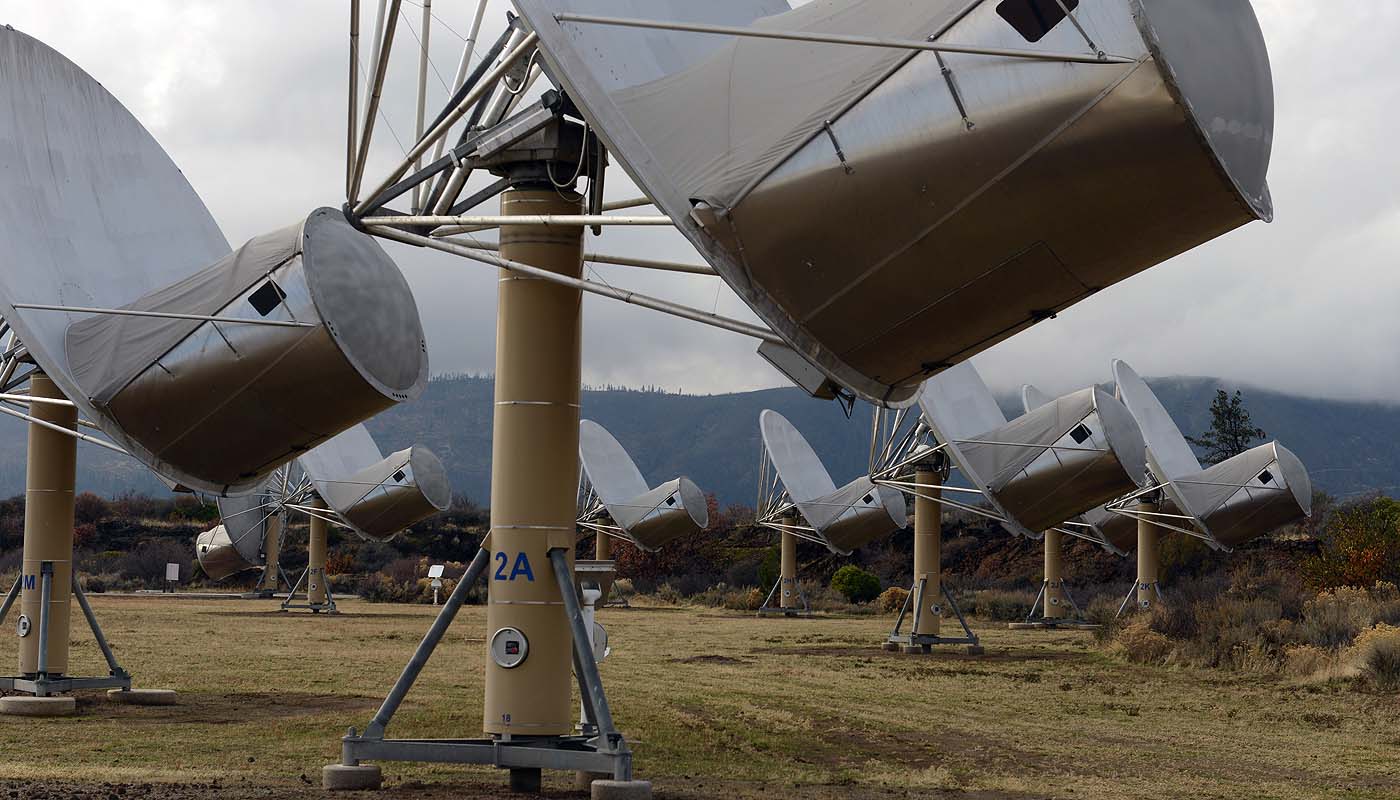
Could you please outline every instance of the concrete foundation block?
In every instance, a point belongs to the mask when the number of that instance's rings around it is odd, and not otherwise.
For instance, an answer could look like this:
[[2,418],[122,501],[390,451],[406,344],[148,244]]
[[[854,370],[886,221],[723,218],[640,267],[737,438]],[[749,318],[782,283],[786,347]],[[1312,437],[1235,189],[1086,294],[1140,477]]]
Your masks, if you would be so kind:
[[0,715],[31,717],[56,717],[73,715],[76,710],[76,700],[69,696],[54,696],[40,697],[19,695],[0,698]]
[[382,772],[380,766],[369,764],[351,766],[340,764],[332,764],[324,767],[322,771],[322,789],[333,791],[378,790],[382,785]]
[[632,781],[596,780],[592,782],[591,793],[591,800],[653,800],[652,786],[649,781]]

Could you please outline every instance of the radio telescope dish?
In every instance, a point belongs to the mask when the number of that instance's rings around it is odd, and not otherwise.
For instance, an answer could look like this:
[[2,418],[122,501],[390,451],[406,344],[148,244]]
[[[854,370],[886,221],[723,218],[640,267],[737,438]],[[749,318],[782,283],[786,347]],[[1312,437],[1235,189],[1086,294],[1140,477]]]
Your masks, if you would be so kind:
[[[1312,484],[1303,463],[1289,450],[1276,442],[1260,445],[1203,470],[1186,440],[1148,384],[1125,362],[1115,360],[1112,366],[1120,397],[1140,424],[1146,439],[1148,462],[1163,491],[1160,514],[1183,516],[1213,546],[1226,550],[1279,528],[1311,516]],[[1129,516],[1118,515],[1121,519],[1108,526],[1114,539],[1124,539],[1137,523]]]
[[444,467],[432,451],[417,445],[384,457],[365,427],[357,424],[278,470],[249,494],[217,498],[222,524],[196,538],[196,552],[204,571],[217,581],[247,569],[261,568],[266,562],[265,541],[271,518],[288,510],[325,515],[307,504],[318,494],[334,514],[334,521],[368,541],[387,542],[411,525],[450,507],[451,491]]
[[1038,540],[1045,531],[1139,487],[1146,476],[1143,440],[1136,423],[1123,405],[1098,388],[1085,389],[1045,403],[1008,423],[990,391],[970,362],[964,362],[928,380],[919,399],[925,422],[961,472],[1005,518],[1013,532]]
[[[604,427],[590,420],[581,420],[579,454],[584,475],[601,508],[586,508],[582,523],[603,535],[619,531],[626,538],[644,551],[653,552],[681,536],[699,532],[708,526],[708,509],[705,496],[693,481],[683,476],[649,489],[636,464],[623,447]],[[605,511],[617,528],[596,525],[594,519],[598,514],[589,512]]]
[[318,493],[347,526],[363,538],[373,541],[387,541],[414,523],[450,507],[451,491],[445,468],[435,454],[425,447],[416,445],[384,457],[364,425],[355,425],[300,457],[298,461]]
[[808,442],[786,418],[771,409],[760,413],[760,429],[764,447],[789,498],[814,532],[815,537],[835,553],[846,555],[864,545],[902,529],[907,525],[907,512],[903,494],[892,487],[875,484],[869,476],[862,476],[838,488]]
[[141,124],[98,83],[60,54],[24,33],[0,29],[0,104],[7,109],[0,125],[0,242],[0,258],[12,267],[0,272],[0,315],[12,327],[35,362],[80,409],[123,448],[165,477],[192,489],[218,495],[249,491],[279,465],[376,412],[421,393],[427,377],[426,353],[417,309],[405,280],[376,242],[352,228],[339,210],[321,209],[293,226],[256,238],[233,252],[187,180]]
[[[1081,538],[1098,543],[1105,549],[1119,556],[1125,556],[1135,545],[1135,531],[1131,531],[1126,541],[1120,537],[1117,541],[1110,538],[1107,529],[1119,516],[1107,510],[1103,504],[1080,514],[1081,525],[1074,525],[1074,533]],[[1022,386],[1022,398],[1024,410],[1028,413],[1054,402],[1054,398],[1030,384]]]
[[1262,33],[1248,0],[1188,3],[1165,0],[1111,0],[1057,7],[1055,3],[886,3],[875,0],[828,0],[793,9],[772,0],[516,0],[556,79],[618,160],[731,287],[791,346],[834,380],[876,403],[910,403],[923,380],[1109,286],[1253,220],[1273,218],[1267,176],[1273,137],[1273,79]]
[[272,492],[272,481],[260,485],[254,492],[236,497],[216,498],[221,520],[220,525],[196,537],[196,555],[203,570],[212,579],[218,581],[245,570],[262,568],[266,562],[266,555],[263,550],[270,521],[279,509]]
[[1023,408],[1026,413],[1030,412],[1054,401],[1054,398],[1030,384],[1027,384],[1022,386],[1022,396]]

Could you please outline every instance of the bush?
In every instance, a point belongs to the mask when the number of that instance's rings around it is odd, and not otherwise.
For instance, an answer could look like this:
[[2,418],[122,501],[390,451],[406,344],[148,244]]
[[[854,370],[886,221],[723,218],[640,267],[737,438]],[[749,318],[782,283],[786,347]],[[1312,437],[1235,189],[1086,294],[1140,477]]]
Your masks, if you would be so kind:
[[180,573],[182,581],[189,579],[192,574],[193,549],[171,540],[153,540],[142,543],[121,557],[117,570],[122,578],[141,582],[148,588],[158,588],[164,584],[167,563],[176,563],[180,565]]
[[767,549],[764,553],[758,567],[757,577],[758,585],[766,590],[772,588],[779,580],[781,569],[781,557],[780,548],[775,546]]
[[1377,497],[1334,511],[1321,537],[1322,548],[1320,553],[1304,562],[1304,570],[1310,582],[1320,588],[1371,586],[1381,581],[1400,582],[1400,502],[1384,497]]
[[864,603],[875,599],[881,592],[880,580],[874,575],[854,565],[845,565],[836,571],[831,580],[831,588],[853,603]]
[[904,607],[909,594],[908,590],[896,586],[892,586],[881,593],[877,599],[877,605],[883,613],[897,613]]
[[1029,615],[1036,597],[1028,592],[1022,592],[995,590],[976,591],[973,596],[971,613],[979,617],[993,621],[1022,621]]
[[80,525],[97,523],[108,515],[108,505],[106,500],[91,492],[85,491],[77,495],[74,499],[74,515],[76,523]]
[[1357,669],[1363,681],[1379,691],[1394,692],[1400,689],[1400,629],[1383,623],[1367,629],[1359,634],[1348,654],[1350,659]]
[[1139,618],[1124,626],[1117,633],[1109,650],[1114,654],[1135,663],[1154,664],[1163,664],[1172,652],[1173,646],[1170,640],[1162,634],[1150,628],[1148,620]]

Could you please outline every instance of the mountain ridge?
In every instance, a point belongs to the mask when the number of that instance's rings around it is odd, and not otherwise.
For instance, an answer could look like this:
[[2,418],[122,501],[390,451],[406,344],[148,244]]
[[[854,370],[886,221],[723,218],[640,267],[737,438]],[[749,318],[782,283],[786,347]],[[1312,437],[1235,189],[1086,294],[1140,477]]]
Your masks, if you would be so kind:
[[[757,421],[760,410],[771,408],[786,416],[808,439],[839,485],[867,471],[870,431],[869,406],[859,405],[850,419],[836,403],[812,399],[793,387],[714,395],[673,394],[661,390],[602,387],[583,391],[582,415],[603,425],[628,449],[651,486],[684,473],[725,504],[754,504],[760,453]],[[1368,402],[1309,398],[1207,377],[1173,376],[1148,380],[1184,433],[1199,434],[1209,426],[1209,406],[1217,388],[1240,389],[1256,424],[1295,453],[1307,464],[1315,486],[1342,498],[1400,488],[1400,407]],[[433,379],[421,399],[395,407],[366,423],[385,452],[420,443],[432,449],[444,461],[456,493],[484,506],[489,500],[493,382],[490,376],[452,375]],[[109,497],[125,493],[164,494],[167,490],[137,461],[80,444],[78,488]],[[22,493],[24,486],[25,425],[7,416],[0,420],[0,498]],[[1009,418],[1020,414],[1019,397],[1011,392],[998,397]]]

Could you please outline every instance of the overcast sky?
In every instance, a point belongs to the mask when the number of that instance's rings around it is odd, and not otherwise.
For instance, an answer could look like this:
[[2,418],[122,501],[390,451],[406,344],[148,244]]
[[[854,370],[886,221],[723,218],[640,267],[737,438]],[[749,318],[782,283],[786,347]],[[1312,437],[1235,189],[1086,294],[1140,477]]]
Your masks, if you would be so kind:
[[[1118,285],[978,357],[976,362],[995,389],[1031,381],[1058,392],[1109,379],[1109,359],[1121,356],[1147,375],[1205,375],[1309,395],[1392,402],[1400,393],[1400,162],[1393,142],[1400,117],[1400,2],[1255,0],[1273,58],[1278,114],[1270,181],[1278,216],[1272,226],[1257,222]],[[0,0],[0,20],[50,43],[96,77],[140,118],[180,165],[235,246],[253,235],[290,223],[318,206],[343,202],[348,4],[318,0],[143,0],[137,3],[102,3],[85,0]],[[585,381],[658,386],[695,393],[715,393],[781,385],[782,379],[755,355],[753,341],[611,301],[589,297],[585,320]],[[415,292],[427,331],[433,372],[490,372],[493,364],[495,281],[491,270],[452,257],[389,245]],[[716,278],[647,274],[612,266],[590,276],[750,320],[744,305]],[[406,1],[384,112],[401,141],[411,140],[420,7]],[[440,104],[453,76],[474,1],[435,0],[429,106]],[[592,248],[654,257],[697,260],[689,245],[672,231],[612,231]],[[379,171],[400,149],[382,124],[374,144]],[[493,0],[483,38],[493,38],[503,25],[506,2]],[[371,29],[373,0],[366,0],[365,30]],[[610,184],[610,197],[629,194],[627,187]]]

